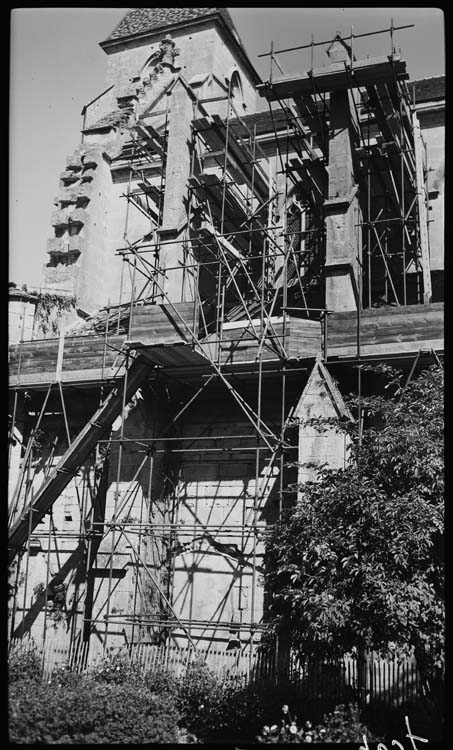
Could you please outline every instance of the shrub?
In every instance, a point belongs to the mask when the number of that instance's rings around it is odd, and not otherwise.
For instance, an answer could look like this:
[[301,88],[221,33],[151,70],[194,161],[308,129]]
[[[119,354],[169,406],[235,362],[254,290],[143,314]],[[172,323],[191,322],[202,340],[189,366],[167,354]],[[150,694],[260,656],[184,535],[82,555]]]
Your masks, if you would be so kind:
[[379,742],[382,738],[374,736],[361,720],[359,709],[357,704],[350,704],[337,706],[332,713],[328,714],[318,726],[313,730],[314,741],[325,742],[363,742],[363,735],[366,735],[369,742]]
[[151,693],[156,693],[163,696],[167,696],[176,701],[177,699],[179,688],[179,682],[177,677],[162,667],[158,666],[148,671],[143,674],[143,683]]
[[83,676],[75,671],[70,666],[64,665],[66,666],[57,666],[52,672],[48,681],[48,684],[53,684],[58,687],[67,686],[74,687],[79,684],[84,678]]
[[130,685],[104,684],[82,677],[78,684],[60,685],[53,680],[49,684],[15,683],[10,688],[10,742],[23,744],[52,743],[79,744],[122,743],[132,744],[155,743],[173,743],[178,741],[178,714],[173,703],[166,698],[150,694],[145,687],[135,685],[133,690]]
[[189,664],[184,675],[178,680],[177,704],[182,716],[182,722],[187,729],[195,732],[202,740],[214,727],[217,719],[216,712],[219,696],[219,680],[211,671],[204,662],[196,661]]
[[19,644],[12,647],[8,655],[8,676],[10,685],[19,681],[24,681],[40,682],[42,674],[42,656],[34,644],[28,645]]
[[355,703],[346,706],[342,705],[337,706],[334,711],[324,717],[323,721],[314,728],[310,721],[298,722],[296,717],[291,715],[288,705],[282,706],[282,718],[279,724],[267,725],[263,727],[260,735],[256,738],[257,742],[266,744],[313,743],[341,743],[352,742],[362,743],[364,734],[369,742],[378,742],[381,738],[376,738],[361,721],[358,707]]
[[118,651],[107,655],[97,664],[90,670],[90,676],[96,682],[114,684],[123,684],[129,681],[135,682],[143,677],[143,670],[141,666],[133,662],[127,652],[123,651]]
[[[245,685],[241,679],[227,676],[221,677],[213,673],[204,662],[194,662],[188,667],[184,676],[179,680],[177,705],[181,713],[181,724],[194,733],[204,742],[236,742],[253,741],[267,716],[274,713],[276,704],[275,695],[276,689],[274,685]],[[289,683],[279,686],[279,701],[282,694],[294,697],[295,687]]]

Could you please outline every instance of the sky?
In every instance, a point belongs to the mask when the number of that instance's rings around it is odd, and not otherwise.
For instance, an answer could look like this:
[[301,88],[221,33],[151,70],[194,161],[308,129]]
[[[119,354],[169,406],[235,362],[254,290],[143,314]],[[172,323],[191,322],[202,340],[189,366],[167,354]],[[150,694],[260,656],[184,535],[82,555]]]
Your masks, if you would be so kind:
[[[127,8],[17,8],[11,14],[10,151],[10,226],[9,281],[39,288],[43,282],[43,267],[47,260],[46,240],[54,234],[49,220],[55,208],[52,201],[58,192],[59,175],[65,169],[66,159],[80,142],[82,107],[105,89],[106,57],[98,42],[106,39],[127,11]],[[263,80],[269,77],[269,58],[258,58],[259,54],[269,51],[272,38],[275,50],[307,44],[332,38],[337,30],[344,35],[350,34],[352,25],[354,35],[389,28],[392,20],[395,27],[413,23],[416,27],[394,32],[394,46],[402,51],[411,80],[445,73],[444,50],[444,20],[442,10],[435,8],[339,8],[231,7],[230,13],[250,58]],[[354,50],[357,57],[377,56],[391,53],[389,33],[354,40]],[[310,50],[279,54],[278,60],[286,73],[305,71],[311,67]],[[325,47],[319,46],[314,51],[314,67],[326,63]]]

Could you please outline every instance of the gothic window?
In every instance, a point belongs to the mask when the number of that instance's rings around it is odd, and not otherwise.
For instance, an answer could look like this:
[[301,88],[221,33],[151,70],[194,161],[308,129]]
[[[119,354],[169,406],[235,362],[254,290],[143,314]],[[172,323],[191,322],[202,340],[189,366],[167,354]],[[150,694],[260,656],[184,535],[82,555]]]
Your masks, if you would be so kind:
[[243,92],[241,79],[238,71],[236,70],[232,72],[230,84],[231,99],[235,106],[241,105],[245,110],[246,106],[243,101]]

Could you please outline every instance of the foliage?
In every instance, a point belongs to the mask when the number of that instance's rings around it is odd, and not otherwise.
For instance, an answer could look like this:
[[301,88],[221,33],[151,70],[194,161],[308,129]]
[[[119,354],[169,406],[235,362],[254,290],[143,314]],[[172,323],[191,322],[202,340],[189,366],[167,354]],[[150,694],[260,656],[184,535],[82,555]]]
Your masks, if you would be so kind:
[[231,723],[231,716],[233,716],[233,725],[241,720],[239,716],[234,716],[235,699],[241,692],[242,685],[233,680],[225,680],[213,673],[203,661],[195,661],[189,664],[184,675],[178,679],[177,694],[177,704],[182,716],[182,722],[188,730],[194,732],[203,741],[212,741],[219,738],[225,741]]
[[143,670],[140,666],[132,662],[127,652],[114,652],[103,657],[101,661],[94,666],[90,671],[91,678],[96,682],[114,684],[123,684],[129,681],[133,682],[141,679]]
[[8,679],[10,684],[14,684],[20,681],[28,681],[35,683],[41,681],[42,669],[42,656],[33,643],[25,644],[20,643],[11,647],[8,654]]
[[14,600],[20,587],[23,583],[25,579],[25,571],[18,569],[18,562],[17,558],[12,561],[8,567],[8,599]]
[[[227,675],[222,676],[214,674],[204,662],[193,662],[187,669],[185,674],[179,679],[178,694],[178,707],[181,713],[181,724],[194,733],[203,742],[236,742],[253,741],[257,733],[265,720],[266,716],[275,716],[276,707],[276,686],[270,683],[245,684],[241,678]],[[297,688],[289,682],[281,681],[278,687],[279,701],[283,697],[289,700],[296,701]]]
[[207,666],[204,662],[195,661],[189,664],[185,673],[179,681],[178,690],[178,705],[182,714],[189,722],[187,725],[189,729],[195,724],[201,726],[210,724],[210,714],[216,701],[216,695],[218,688],[218,680],[216,676]]
[[143,678],[144,683],[151,692],[167,696],[176,701],[177,699],[179,687],[179,681],[177,677],[162,667],[158,666],[144,673]]
[[350,704],[346,706],[342,705],[336,707],[333,712],[324,717],[323,721],[313,729],[313,742],[363,742],[363,735],[367,737],[368,742],[378,742],[381,738],[374,736],[366,726],[361,722],[358,706],[355,704]]
[[393,395],[351,399],[351,407],[360,406],[367,416],[363,433],[360,437],[356,427],[344,424],[337,427],[350,434],[352,460],[344,470],[320,469],[317,482],[308,482],[301,486],[301,499],[276,527],[268,544],[265,582],[270,598],[273,631],[285,637],[300,654],[316,657],[338,656],[358,648],[373,649],[385,655],[393,649],[400,653],[415,652],[419,667],[430,681],[442,669],[444,653],[443,563],[442,559],[443,505],[443,370],[431,366],[403,390],[399,384],[402,375],[388,368],[381,371],[389,381],[385,389]]
[[[133,663],[125,652],[112,653],[88,673],[80,674],[67,666],[54,668],[50,678],[41,684],[41,658],[37,649],[15,648],[14,655],[16,668],[11,673],[11,738],[14,743],[50,743],[157,742],[175,742],[179,744],[241,742],[275,743],[337,741],[362,741],[363,733],[373,742],[373,734],[359,720],[358,709],[338,707],[314,729],[307,717],[315,720],[317,712],[301,699],[299,688],[291,683],[267,684],[244,684],[240,678],[216,675],[202,662],[191,663],[182,677],[176,677],[161,666],[146,670]],[[291,705],[302,707],[303,717],[291,715],[288,708],[280,715],[276,695]],[[384,707],[386,714],[378,717],[377,730],[387,725],[388,707]],[[422,736],[434,736],[423,727]],[[364,722],[372,728],[371,714]],[[131,722],[141,726],[131,728]]]
[[55,685],[58,687],[66,687],[70,686],[75,688],[77,686],[84,680],[84,676],[67,665],[62,665],[54,668],[49,679],[48,678],[47,684]]
[[36,311],[35,316],[39,323],[39,327],[44,334],[51,330],[53,334],[58,334],[59,330],[59,317],[65,312],[69,312],[74,309],[76,301],[75,297],[56,294],[40,293],[39,298],[39,302]]
[[337,706],[332,712],[324,717],[322,722],[313,728],[311,721],[299,721],[297,716],[292,716],[288,705],[282,706],[282,718],[279,726],[275,724],[271,726],[267,725],[263,726],[260,734],[256,739],[257,743],[268,744],[312,743],[343,742],[362,742],[364,734],[369,742],[376,742],[381,739],[374,736],[360,720],[359,710],[356,704]]
[[101,683],[84,677],[82,686],[79,681],[63,684],[52,680],[49,684],[15,683],[10,687],[10,742],[23,744],[53,743],[76,744],[122,743],[133,744],[177,742],[178,736],[177,726],[178,714],[174,705],[165,697],[150,694],[145,687],[136,684],[132,690],[129,682],[122,685]]

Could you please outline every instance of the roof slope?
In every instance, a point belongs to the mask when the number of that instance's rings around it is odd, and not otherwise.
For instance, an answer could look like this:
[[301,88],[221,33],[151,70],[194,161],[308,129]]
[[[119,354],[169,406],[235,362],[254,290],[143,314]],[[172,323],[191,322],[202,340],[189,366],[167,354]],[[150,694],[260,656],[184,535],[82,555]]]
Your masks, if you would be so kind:
[[242,43],[229,13],[226,8],[188,8],[175,7],[171,8],[134,8],[129,10],[108,38],[107,41],[121,38],[173,25],[204,18],[216,14],[220,15],[241,46],[243,47]]
[[150,32],[165,29],[208,19],[217,18],[230,33],[237,45],[238,51],[249,70],[255,83],[261,83],[260,78],[249,58],[247,52],[227,8],[188,8],[175,7],[171,8],[133,8],[128,11],[110,35],[100,46],[105,49],[112,47],[122,41],[145,35]]

